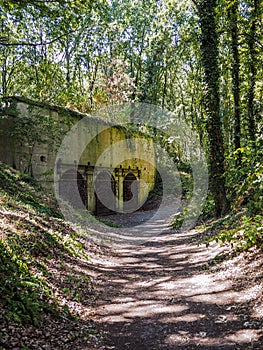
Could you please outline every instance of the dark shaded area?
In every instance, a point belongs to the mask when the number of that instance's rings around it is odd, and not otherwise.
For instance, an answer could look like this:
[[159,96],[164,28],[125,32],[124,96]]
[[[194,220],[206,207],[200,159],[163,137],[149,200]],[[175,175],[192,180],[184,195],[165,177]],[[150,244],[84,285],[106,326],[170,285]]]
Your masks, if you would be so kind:
[[[131,173],[129,173],[125,176],[123,184],[123,195],[124,207],[124,211],[128,210],[132,210],[132,209],[137,207],[138,203],[138,199],[139,189],[137,185],[136,186],[136,181],[137,179],[135,175]],[[131,202],[129,203],[126,202]]]
[[106,171],[101,171],[97,176],[95,182],[95,201],[96,199],[95,215],[101,215],[103,216],[113,214],[116,207],[115,199],[116,195],[116,182],[114,178],[111,174]]
[[[149,193],[147,199],[142,206],[142,207],[135,211],[130,213],[118,213],[110,212],[110,216],[106,217],[102,214],[97,218],[109,226],[115,225],[128,228],[137,226],[143,224],[149,220],[155,215],[159,208],[161,204],[163,196],[163,182],[160,173],[157,171],[155,178],[155,184],[153,189]],[[131,190],[132,181],[136,181],[136,177],[132,174],[128,174],[125,179],[124,184],[124,201],[132,200],[134,194]],[[127,206],[125,208],[125,202],[124,203],[124,209],[128,209]],[[136,188],[135,190],[135,196],[136,194]]]
[[87,187],[85,179],[83,177],[78,171],[74,170],[68,170],[62,175],[60,180],[59,183],[59,193],[62,199],[69,202],[75,209],[80,209],[83,205],[86,207],[88,202],[87,191]]
[[149,193],[147,199],[143,205],[141,209],[142,210],[146,211],[151,210],[153,209],[157,211],[161,203],[163,196],[163,183],[162,178],[158,170],[157,169],[155,176],[155,180],[154,187]]

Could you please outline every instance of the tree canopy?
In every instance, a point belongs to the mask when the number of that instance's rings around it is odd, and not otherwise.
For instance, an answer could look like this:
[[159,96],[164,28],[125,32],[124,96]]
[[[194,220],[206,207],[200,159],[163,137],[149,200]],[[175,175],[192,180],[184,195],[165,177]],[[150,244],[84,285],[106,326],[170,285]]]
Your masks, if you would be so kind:
[[[263,69],[261,52],[263,43],[262,32],[262,4],[261,0],[186,1],[174,0],[142,1],[89,0],[11,1],[0,0],[1,27],[0,46],[1,74],[0,81],[0,96],[19,95],[69,107],[86,113],[108,104],[116,104],[128,101],[146,102],[158,105],[174,112],[178,118],[187,122],[198,134],[210,164],[210,183],[217,216],[224,215],[241,195],[240,190],[247,176],[257,173],[261,176],[263,87],[262,83]],[[258,195],[243,193],[243,202],[249,201],[258,209],[258,202],[262,201],[262,183]]]

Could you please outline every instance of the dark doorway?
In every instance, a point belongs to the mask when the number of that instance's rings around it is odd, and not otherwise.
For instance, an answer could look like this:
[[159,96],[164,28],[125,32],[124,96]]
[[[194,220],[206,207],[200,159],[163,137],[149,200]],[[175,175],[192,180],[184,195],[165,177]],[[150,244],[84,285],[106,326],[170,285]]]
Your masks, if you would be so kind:
[[59,193],[62,199],[69,202],[73,207],[73,208],[78,209],[82,208],[84,204],[86,208],[88,203],[87,194],[87,185],[85,180],[81,174],[78,171],[74,170],[68,170],[62,175],[60,180],[59,183]]
[[145,202],[142,206],[141,209],[145,211],[154,210],[156,211],[151,215],[155,215],[155,213],[161,205],[163,196],[163,181],[161,175],[157,169],[156,171],[155,178],[154,187],[148,194],[147,200]]
[[95,215],[109,215],[114,213],[116,209],[116,182],[113,176],[109,173],[105,171],[102,171],[97,175],[94,186],[95,188],[95,196],[96,200]]
[[138,198],[139,190],[137,182],[134,181],[138,181],[136,177],[133,173],[129,173],[125,176],[123,184],[123,195],[124,207],[124,211],[130,211],[134,209],[134,211],[137,210],[138,202]]

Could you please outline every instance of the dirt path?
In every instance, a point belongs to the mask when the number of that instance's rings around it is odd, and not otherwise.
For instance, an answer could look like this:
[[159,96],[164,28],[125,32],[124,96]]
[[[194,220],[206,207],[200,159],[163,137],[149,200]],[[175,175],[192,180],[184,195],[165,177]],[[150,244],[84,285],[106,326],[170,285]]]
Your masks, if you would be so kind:
[[256,298],[262,291],[257,288],[258,284],[241,287],[234,284],[233,268],[226,270],[219,269],[207,270],[214,258],[220,251],[218,246],[212,246],[208,249],[203,245],[197,247],[198,231],[193,231],[185,234],[166,234],[150,238],[140,245],[120,243],[113,248],[113,256],[99,266],[100,274],[98,281],[100,291],[96,308],[95,320],[98,328],[105,333],[104,345],[100,349],[136,350],[173,349],[263,349],[262,330],[262,314],[254,308]]

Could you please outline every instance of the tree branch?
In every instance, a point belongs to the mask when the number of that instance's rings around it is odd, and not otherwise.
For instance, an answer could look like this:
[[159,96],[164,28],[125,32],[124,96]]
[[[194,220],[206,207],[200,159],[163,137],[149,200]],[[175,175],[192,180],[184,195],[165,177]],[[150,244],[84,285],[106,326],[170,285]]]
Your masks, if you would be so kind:
[[86,29],[90,29],[90,30],[95,27],[102,27],[101,25],[99,26],[96,25],[92,26],[88,25],[81,28],[80,28],[64,33],[57,37],[49,41],[43,42],[34,43],[28,42],[9,42],[5,40],[7,39],[2,36],[1,38],[0,36],[0,45],[5,46],[28,46],[35,47],[42,46],[46,46],[51,44],[70,34],[76,33],[76,32],[85,30]]

